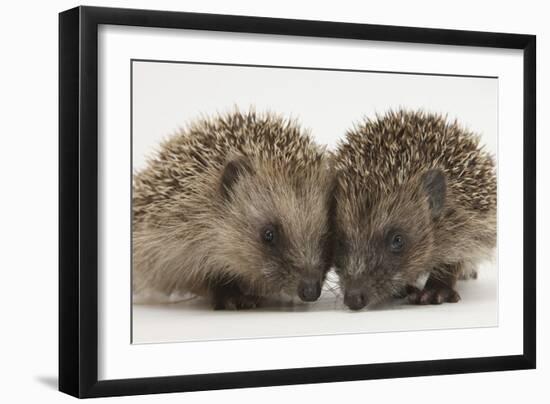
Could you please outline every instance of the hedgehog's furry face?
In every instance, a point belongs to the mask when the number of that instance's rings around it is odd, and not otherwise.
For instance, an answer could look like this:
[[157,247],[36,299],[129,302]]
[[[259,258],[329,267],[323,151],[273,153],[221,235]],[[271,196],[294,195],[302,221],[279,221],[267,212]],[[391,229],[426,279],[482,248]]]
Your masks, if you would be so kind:
[[428,270],[434,245],[434,221],[438,219],[444,204],[446,188],[445,176],[438,170],[430,170],[424,174],[405,183],[390,193],[375,197],[366,190],[357,197],[342,198],[341,189],[337,195],[336,220],[336,246],[334,256],[334,262],[344,296],[344,302],[350,309],[357,310],[369,304],[376,304],[395,295],[401,294],[406,285],[415,282],[420,275]]
[[218,230],[218,250],[221,258],[225,263],[227,272],[249,287],[252,294],[261,295],[281,293],[291,296],[298,296],[305,301],[314,301],[320,296],[322,285],[331,263],[331,249],[328,220],[330,172],[321,165],[316,169],[297,178],[289,177],[288,173],[282,173],[266,162],[252,162],[243,158],[234,160],[226,165],[221,179],[221,215]]

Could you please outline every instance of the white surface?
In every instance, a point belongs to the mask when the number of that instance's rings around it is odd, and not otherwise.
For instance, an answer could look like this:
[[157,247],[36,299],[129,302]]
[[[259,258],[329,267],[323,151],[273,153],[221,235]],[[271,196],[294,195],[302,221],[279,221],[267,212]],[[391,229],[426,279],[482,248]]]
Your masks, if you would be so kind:
[[[99,224],[99,301],[98,376],[102,379],[301,367],[505,355],[520,353],[523,348],[522,307],[516,303],[522,296],[522,221],[522,193],[522,170],[516,163],[524,143],[518,133],[522,132],[522,73],[523,63],[520,51],[494,50],[487,52],[475,48],[388,44],[373,42],[330,40],[316,41],[305,39],[255,35],[225,34],[202,35],[194,32],[154,29],[103,27],[99,33]],[[193,60],[270,65],[303,65],[365,70],[421,72],[427,71],[499,77],[499,130],[498,157],[507,164],[499,164],[499,220],[498,256],[499,268],[499,326],[492,328],[462,328],[458,330],[413,331],[394,333],[346,334],[341,335],[208,341],[173,344],[130,344],[130,183],[129,157],[130,143],[130,121],[128,97],[130,88],[129,65],[131,59],[145,57],[164,60]]]
[[[5,403],[76,403],[73,398],[57,392],[57,235],[57,12],[75,6],[78,2],[61,0],[55,3],[34,1],[3,3],[2,12],[6,17],[0,28],[2,43],[1,87],[0,100],[3,112],[0,122],[0,170],[3,188],[18,197],[1,197],[0,204],[2,253],[0,259],[4,279],[0,301],[2,319],[0,377],[3,382],[0,398]],[[389,1],[370,4],[354,1],[314,3],[281,0],[276,2],[193,0],[185,1],[157,0],[154,8],[302,18],[463,29],[534,33],[538,34],[538,132],[538,222],[538,364],[537,370],[351,382],[113,398],[96,402],[121,403],[259,403],[268,404],[310,401],[330,404],[361,396],[366,401],[424,403],[428,400],[442,400],[447,404],[461,404],[479,402],[513,403],[545,400],[550,374],[550,322],[547,309],[550,305],[550,265],[549,234],[546,230],[550,225],[548,176],[550,172],[550,161],[543,152],[550,149],[550,121],[546,113],[550,108],[550,60],[550,27],[547,20],[548,11],[544,2],[530,0],[506,3],[494,1],[483,2],[467,0],[443,4],[439,1]],[[146,8],[154,6],[148,1],[89,1],[93,5]],[[25,160],[18,151],[25,150]],[[24,16],[24,24],[18,16]]]
[[301,302],[283,304],[276,302],[268,302],[264,307],[252,310],[238,311],[213,311],[207,299],[191,298],[177,303],[148,305],[133,304],[133,343],[153,343],[248,338],[278,337],[377,332],[482,327],[489,327],[498,325],[496,266],[489,264],[481,268],[478,280],[460,281],[456,287],[463,300],[456,304],[428,305],[422,306],[408,305],[401,299],[357,312],[351,312],[345,308],[338,290],[332,289],[335,283],[329,282],[318,302],[310,304]]

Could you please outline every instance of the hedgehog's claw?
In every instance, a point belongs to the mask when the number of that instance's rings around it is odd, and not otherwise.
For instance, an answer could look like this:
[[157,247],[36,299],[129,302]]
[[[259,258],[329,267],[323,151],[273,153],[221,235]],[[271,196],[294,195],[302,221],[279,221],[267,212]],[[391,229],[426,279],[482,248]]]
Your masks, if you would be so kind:
[[468,272],[464,272],[460,273],[458,279],[463,280],[473,280],[477,279],[478,275],[477,271],[476,270],[472,270]]
[[436,288],[425,288],[421,290],[413,286],[407,286],[408,302],[411,304],[421,305],[430,304],[441,304],[445,302],[454,303],[458,302],[461,299],[459,294],[455,290],[450,287],[441,286]]
[[259,298],[255,296],[241,295],[234,295],[230,296],[227,296],[223,299],[216,299],[214,302],[214,310],[235,310],[252,309],[258,307],[259,303]]

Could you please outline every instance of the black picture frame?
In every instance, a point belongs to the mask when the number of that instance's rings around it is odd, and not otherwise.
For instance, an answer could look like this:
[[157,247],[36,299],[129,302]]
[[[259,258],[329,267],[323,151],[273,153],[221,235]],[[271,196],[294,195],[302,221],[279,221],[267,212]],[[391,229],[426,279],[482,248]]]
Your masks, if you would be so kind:
[[[96,397],[314,383],[494,371],[536,368],[536,212],[536,36],[528,35],[358,24],[316,21],[144,10],[78,7],[59,14],[59,390],[77,397]],[[523,355],[506,356],[290,369],[98,381],[98,169],[98,54],[98,28],[100,24],[285,35],[447,45],[518,49],[523,50],[524,69],[523,110],[524,173],[523,206],[524,234],[523,289]]]

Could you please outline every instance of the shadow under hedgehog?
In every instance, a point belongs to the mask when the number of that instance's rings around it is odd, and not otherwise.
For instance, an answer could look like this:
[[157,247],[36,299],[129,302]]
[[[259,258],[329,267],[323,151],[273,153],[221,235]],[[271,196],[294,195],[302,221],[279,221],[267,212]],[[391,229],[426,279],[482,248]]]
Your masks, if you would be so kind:
[[323,148],[314,143],[308,133],[300,129],[296,123],[271,114],[244,113],[236,112],[198,121],[162,143],[158,151],[143,170],[135,174],[133,188],[133,296],[148,290],[167,294],[188,292],[211,298],[215,309],[242,309],[256,307],[264,297],[282,295],[297,296],[306,301],[317,301],[331,261],[329,211],[332,174]]
[[[477,264],[482,260],[490,257],[496,243],[496,223],[497,185],[493,158],[479,144],[479,138],[455,123],[448,123],[442,116],[423,112],[399,110],[364,122],[348,132],[332,157],[336,177],[334,230],[336,242],[334,261],[344,295],[344,302],[352,311],[395,297],[407,297],[411,304],[436,304],[459,301],[460,297],[454,288],[458,277],[475,277]],[[413,286],[424,275],[429,275],[422,291]]]

